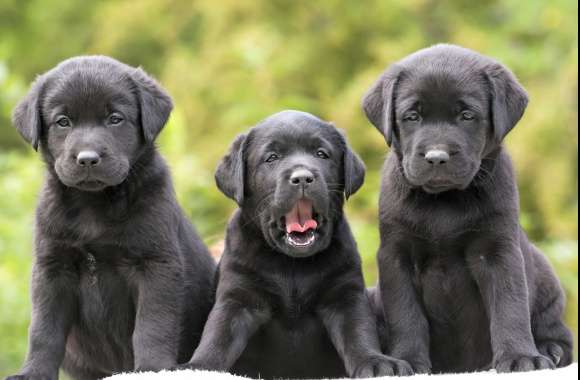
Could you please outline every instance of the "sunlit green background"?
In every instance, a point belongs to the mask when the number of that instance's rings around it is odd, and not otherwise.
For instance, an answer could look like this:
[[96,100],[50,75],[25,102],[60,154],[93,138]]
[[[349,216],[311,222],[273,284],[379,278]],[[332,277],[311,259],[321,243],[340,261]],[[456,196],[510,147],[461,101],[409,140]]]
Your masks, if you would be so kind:
[[28,292],[34,207],[44,172],[36,154],[22,142],[10,123],[10,113],[17,100],[23,96],[33,78],[68,57],[81,54],[105,54],[142,67],[158,78],[174,97],[176,109],[158,144],[171,165],[180,201],[210,247],[218,245],[234,204],[218,192],[213,183],[213,169],[234,136],[269,114],[288,108],[305,110],[332,121],[347,131],[349,139],[368,165],[367,183],[349,203],[348,210],[365,263],[365,274],[369,285],[376,281],[375,255],[378,242],[376,217],[380,166],[387,150],[383,139],[364,118],[359,105],[361,96],[386,65],[418,49],[440,42],[457,43],[497,58],[513,69],[530,93],[532,100],[523,120],[507,140],[516,165],[521,196],[522,222],[532,239],[543,248],[557,270],[568,295],[567,323],[576,331],[578,291],[577,244],[578,189],[577,68],[577,2],[572,0],[440,1],[418,0],[326,0],[308,1],[274,0],[124,1],[0,0],[0,377],[18,369],[24,356],[30,307]]

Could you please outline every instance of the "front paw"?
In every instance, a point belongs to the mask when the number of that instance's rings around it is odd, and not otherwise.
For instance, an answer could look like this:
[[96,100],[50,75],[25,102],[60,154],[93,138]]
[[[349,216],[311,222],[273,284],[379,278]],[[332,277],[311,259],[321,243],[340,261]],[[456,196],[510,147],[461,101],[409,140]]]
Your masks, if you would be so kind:
[[555,369],[554,363],[548,358],[539,354],[535,355],[521,354],[507,354],[496,361],[495,368],[498,373],[521,372],[550,369]]
[[362,364],[358,365],[355,369],[351,377],[358,378],[368,378],[386,376],[409,376],[413,375],[413,370],[409,364],[403,360],[399,360],[383,355],[373,355],[365,360]]
[[556,367],[569,365],[571,361],[571,355],[568,355],[563,347],[559,344],[555,342],[546,342],[538,344],[538,351],[544,356],[550,358]]

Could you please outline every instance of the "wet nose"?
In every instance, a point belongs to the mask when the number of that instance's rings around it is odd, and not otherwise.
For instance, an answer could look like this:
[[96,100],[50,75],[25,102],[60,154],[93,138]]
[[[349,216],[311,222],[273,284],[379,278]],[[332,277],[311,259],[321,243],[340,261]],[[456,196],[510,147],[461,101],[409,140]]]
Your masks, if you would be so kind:
[[96,166],[100,163],[101,159],[100,155],[97,152],[93,151],[81,151],[77,156],[76,160],[78,165],[84,167],[91,167]]
[[290,177],[290,184],[294,186],[307,186],[315,181],[314,174],[310,171],[306,169],[298,169],[293,172]]
[[450,158],[449,153],[443,150],[437,149],[432,149],[434,150],[429,150],[425,155],[425,159],[429,164],[434,165],[440,165],[444,164],[448,162]]

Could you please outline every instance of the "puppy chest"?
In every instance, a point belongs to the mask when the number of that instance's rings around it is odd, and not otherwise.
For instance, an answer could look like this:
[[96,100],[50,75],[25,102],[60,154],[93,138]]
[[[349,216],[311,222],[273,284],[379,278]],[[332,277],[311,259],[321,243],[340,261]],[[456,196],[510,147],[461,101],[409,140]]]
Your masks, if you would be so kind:
[[67,340],[67,355],[81,362],[89,361],[103,370],[124,371],[130,370],[133,364],[132,341],[136,310],[131,289],[125,276],[116,269],[93,259],[89,259],[82,263],[79,272],[78,294],[76,308],[76,317]]
[[[104,331],[126,335],[126,331],[131,329],[134,322],[135,308],[133,297],[133,288],[130,282],[132,269],[126,264],[117,259],[105,258],[99,250],[88,251],[84,250],[81,255],[82,259],[78,265],[79,270],[78,299],[79,324],[84,329],[86,334],[100,334]],[[111,257],[119,253],[108,251]]]
[[304,316],[295,320],[289,325],[287,318],[279,318],[275,316],[270,322],[265,325],[251,338],[243,356],[244,360],[250,360],[253,358],[262,363],[268,358],[267,362],[271,360],[286,362],[285,365],[290,361],[295,362],[298,367],[302,367],[304,363],[311,361],[313,357],[318,357],[322,354],[327,355],[336,355],[334,348],[323,324],[319,319],[312,315],[310,316]]
[[464,321],[478,322],[485,315],[479,290],[467,266],[461,257],[453,257],[444,256],[429,260],[416,276],[427,314],[434,323],[455,324]]
[[316,287],[310,287],[305,279],[303,282],[294,278],[289,278],[280,282],[280,287],[272,299],[274,313],[277,320],[288,325],[294,325],[302,321],[311,319],[315,312],[317,300],[317,296]]

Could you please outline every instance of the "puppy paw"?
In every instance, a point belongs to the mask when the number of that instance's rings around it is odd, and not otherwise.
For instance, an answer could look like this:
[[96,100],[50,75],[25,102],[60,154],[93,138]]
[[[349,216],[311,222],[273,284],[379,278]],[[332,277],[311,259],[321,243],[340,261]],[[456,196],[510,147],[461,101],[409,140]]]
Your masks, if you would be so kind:
[[559,366],[565,356],[565,352],[563,348],[558,344],[554,342],[545,342],[538,345],[538,350],[542,355],[547,357],[551,359],[555,366]]
[[541,355],[507,355],[497,361],[495,368],[498,373],[521,372],[549,369],[555,369],[555,365],[548,357]]
[[406,361],[399,360],[383,355],[376,355],[367,359],[363,363],[356,367],[352,377],[357,378],[368,378],[386,376],[410,376],[414,374],[411,366]]

